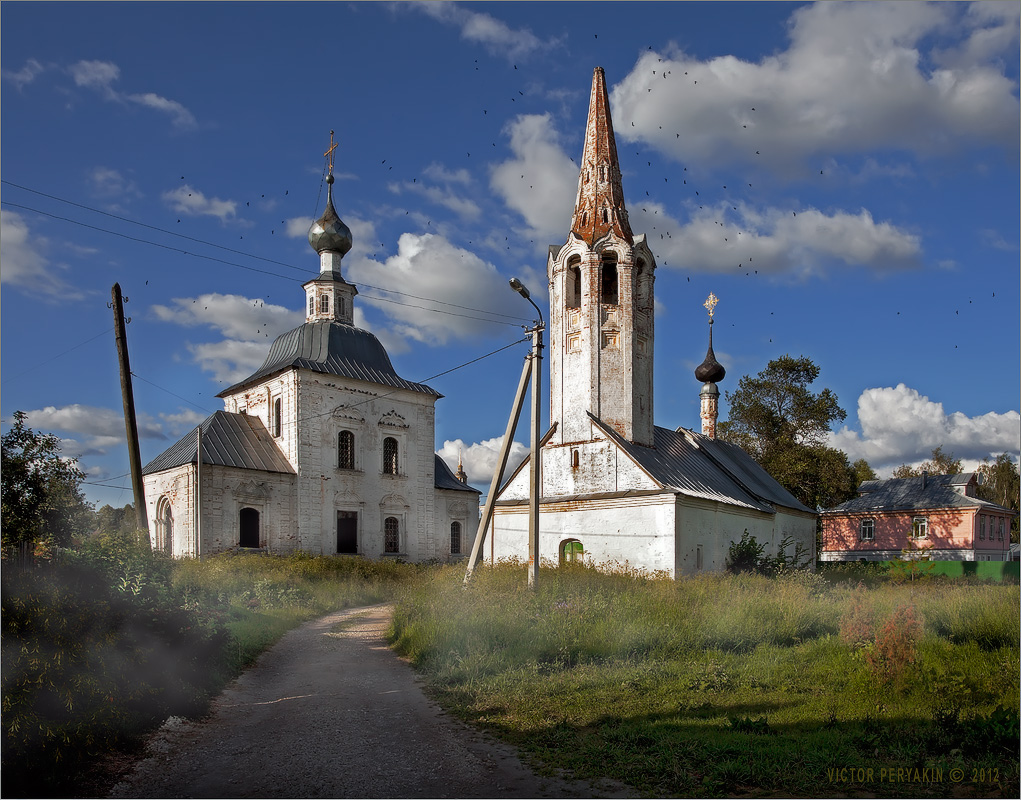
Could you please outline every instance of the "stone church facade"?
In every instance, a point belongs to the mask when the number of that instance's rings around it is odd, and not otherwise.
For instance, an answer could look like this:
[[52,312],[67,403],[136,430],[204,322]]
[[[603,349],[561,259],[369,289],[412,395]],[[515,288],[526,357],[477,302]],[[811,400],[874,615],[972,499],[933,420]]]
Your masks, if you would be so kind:
[[462,470],[455,475],[434,452],[436,391],[398,376],[382,344],[369,332],[353,327],[356,287],[341,276],[341,260],[351,247],[351,232],[333,209],[331,164],[326,212],[310,229],[309,241],[320,257],[320,274],[305,283],[306,322],[276,338],[263,365],[252,375],[220,393],[224,406],[193,431],[143,468],[152,546],[178,557],[207,555],[237,548],[253,548],[282,553],[298,551],[420,561],[457,559],[469,549],[479,524],[478,491],[468,486]]
[[[773,552],[785,538],[802,545],[814,560],[816,515],[777,483],[738,447],[715,438],[717,382],[725,374],[710,350],[696,375],[702,381],[703,433],[681,428],[670,430],[653,425],[654,286],[656,262],[644,235],[632,233],[625,204],[604,75],[599,67],[594,74],[576,204],[567,243],[549,250],[550,338],[549,342],[551,426],[541,448],[540,558],[546,561],[583,559],[597,564],[623,564],[676,576],[723,568],[730,542],[739,540],[746,529]],[[496,501],[494,522],[482,556],[488,560],[528,557],[528,458],[503,485]]]

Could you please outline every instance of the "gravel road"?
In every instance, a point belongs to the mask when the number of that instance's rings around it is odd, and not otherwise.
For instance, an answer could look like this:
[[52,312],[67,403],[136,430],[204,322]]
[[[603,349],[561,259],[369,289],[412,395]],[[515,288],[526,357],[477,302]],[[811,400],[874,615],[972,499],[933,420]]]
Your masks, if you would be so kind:
[[384,638],[392,609],[382,605],[334,613],[289,632],[215,700],[209,716],[199,721],[169,720],[149,741],[145,755],[110,793],[115,798],[224,798],[247,797],[325,798],[629,797],[626,787],[583,783],[537,776],[522,763],[513,749],[446,715],[425,696],[413,669],[389,649]]

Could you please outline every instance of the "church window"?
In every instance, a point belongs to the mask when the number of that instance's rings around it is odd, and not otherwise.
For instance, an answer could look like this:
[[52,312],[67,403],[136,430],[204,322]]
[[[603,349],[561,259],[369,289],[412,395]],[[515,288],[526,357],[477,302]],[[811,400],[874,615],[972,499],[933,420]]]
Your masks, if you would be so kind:
[[354,434],[350,431],[345,430],[338,433],[338,469],[355,469],[354,443]]
[[397,440],[391,437],[385,437],[383,444],[383,472],[386,474],[395,475],[399,475],[398,444]]
[[336,301],[336,307],[338,315],[342,315],[346,312],[344,310],[345,308],[344,300],[342,297],[338,297]]
[[568,563],[580,562],[583,560],[584,550],[581,542],[575,539],[569,539],[561,543],[560,548],[560,561],[561,565]]
[[616,305],[618,302],[618,281],[617,258],[615,253],[608,253],[603,256],[601,275],[601,303],[609,305]]
[[454,555],[461,553],[461,523],[457,521],[451,522],[450,531],[450,553]]
[[313,295],[309,295],[309,308],[308,312],[311,317],[315,312],[315,299]]
[[566,308],[580,308],[581,302],[581,284],[580,257],[576,256],[572,256],[568,262],[566,286]]
[[602,208],[602,221],[604,224],[609,222],[608,217],[608,212],[606,208]]
[[582,227],[587,226],[587,212],[583,212]]
[[874,519],[862,519],[860,523],[860,540],[865,541],[870,541],[875,539],[875,523]]
[[320,313],[329,313],[329,294],[324,294],[320,296]]
[[400,539],[399,522],[397,518],[393,517],[387,517],[384,522],[384,553],[400,553]]
[[173,522],[172,507],[169,498],[163,495],[158,502],[157,507],[157,533],[156,550],[172,556],[173,550]]
[[272,435],[277,438],[281,437],[282,423],[282,399],[278,397],[273,401],[273,406]]

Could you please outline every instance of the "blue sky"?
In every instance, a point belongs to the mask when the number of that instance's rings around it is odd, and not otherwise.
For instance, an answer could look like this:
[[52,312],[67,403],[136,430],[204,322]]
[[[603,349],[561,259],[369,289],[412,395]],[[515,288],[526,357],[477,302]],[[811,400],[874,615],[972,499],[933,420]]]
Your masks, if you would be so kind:
[[885,474],[901,463],[918,463],[940,444],[973,467],[986,456],[1019,452],[1019,3],[891,3],[7,3],[2,14],[2,233],[0,237],[2,418],[23,409],[33,427],[56,433],[87,473],[89,498],[119,506],[131,500],[109,295],[115,281],[127,295],[128,335],[144,463],[222,406],[215,394],[259,367],[275,336],[303,322],[303,282],[319,270],[305,233],[325,202],[323,153],[337,131],[335,206],[355,235],[343,274],[359,286],[356,322],[383,340],[400,375],[438,389],[436,449],[455,463],[460,448],[472,483],[486,487],[527,346],[523,343],[441,377],[433,377],[517,340],[533,309],[506,286],[517,275],[544,306],[547,247],[565,242],[575,195],[592,69],[605,68],[632,229],[646,233],[657,259],[654,403],[657,425],[698,429],[698,384],[691,372],[706,354],[706,295],[719,296],[713,344],[727,371],[723,393],[782,354],[811,357],[848,414],[831,442]]

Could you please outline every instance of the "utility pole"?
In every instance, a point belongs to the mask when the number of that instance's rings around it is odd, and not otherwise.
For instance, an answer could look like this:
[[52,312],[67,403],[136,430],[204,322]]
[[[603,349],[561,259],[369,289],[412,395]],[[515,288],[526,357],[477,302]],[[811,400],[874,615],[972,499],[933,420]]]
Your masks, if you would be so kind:
[[119,284],[115,283],[112,288],[112,304],[115,320],[115,334],[120,370],[121,385],[126,432],[128,444],[130,469],[133,489],[137,531],[144,532],[145,542],[149,544],[149,534],[141,467],[140,454],[134,405],[132,385],[123,311],[123,299]]

